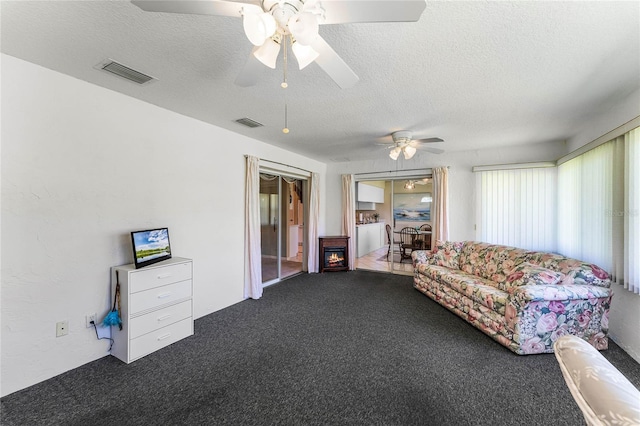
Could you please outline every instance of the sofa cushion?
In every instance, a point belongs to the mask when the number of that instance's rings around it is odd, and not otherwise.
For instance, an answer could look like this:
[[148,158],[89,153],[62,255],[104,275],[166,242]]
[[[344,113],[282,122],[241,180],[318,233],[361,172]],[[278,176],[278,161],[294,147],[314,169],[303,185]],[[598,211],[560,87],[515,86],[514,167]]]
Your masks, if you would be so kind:
[[556,272],[539,265],[535,265],[527,262],[524,262],[515,266],[504,282],[498,284],[498,288],[507,291],[511,288],[526,285],[554,285],[560,283],[566,276],[560,272]]
[[433,280],[444,283],[452,289],[466,296],[471,300],[483,305],[502,315],[505,313],[505,307],[508,301],[509,294],[495,287],[494,283],[485,279],[443,266],[423,264],[417,266],[417,271],[421,274]]
[[497,288],[500,283],[504,283],[514,267],[526,261],[532,252],[522,249],[511,247],[478,242],[465,242],[459,258],[460,269],[469,274],[472,274],[492,281]]
[[431,264],[448,267],[454,269],[459,269],[459,256],[463,246],[464,242],[455,242],[436,240],[435,249],[432,256]]

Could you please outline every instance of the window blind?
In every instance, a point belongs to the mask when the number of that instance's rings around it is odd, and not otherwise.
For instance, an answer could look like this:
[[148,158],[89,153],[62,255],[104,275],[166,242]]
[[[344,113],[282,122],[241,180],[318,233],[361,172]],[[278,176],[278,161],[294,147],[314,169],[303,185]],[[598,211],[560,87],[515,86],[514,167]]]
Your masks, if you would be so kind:
[[624,265],[623,281],[624,287],[637,294],[640,294],[640,127],[625,134],[625,194],[623,215],[624,219]]
[[558,169],[558,251],[564,255],[593,263],[610,272],[613,280],[636,294],[640,293],[640,129],[636,128],[623,135],[603,144],[561,164]]
[[493,244],[500,244],[533,250],[556,251],[556,167],[534,168],[480,171],[476,175],[477,211],[476,230],[476,239]]
[[613,188],[614,142],[608,142],[558,166],[558,249],[563,255],[593,263],[608,271],[612,270],[613,262],[612,248],[613,230]]

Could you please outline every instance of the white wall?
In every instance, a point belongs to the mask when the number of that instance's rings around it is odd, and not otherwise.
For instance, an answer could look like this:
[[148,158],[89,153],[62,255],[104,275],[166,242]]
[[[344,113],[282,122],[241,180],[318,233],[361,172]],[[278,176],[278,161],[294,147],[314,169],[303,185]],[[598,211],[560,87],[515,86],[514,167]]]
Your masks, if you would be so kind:
[[640,115],[640,89],[637,89],[626,97],[623,101],[613,104],[609,102],[602,102],[599,113],[595,116],[583,121],[582,128],[578,129],[577,134],[567,140],[568,153],[573,151],[602,136],[637,117]]
[[[194,258],[194,314],[198,318],[243,300],[244,268],[244,191],[245,153],[320,173],[322,189],[326,166],[318,162],[8,56],[2,54],[2,208],[1,395],[5,395],[107,355],[108,341],[97,341],[93,329],[85,328],[85,314],[97,312],[100,319],[110,309],[109,267],[132,262],[129,231],[159,226],[168,226],[174,256]],[[70,335],[55,338],[55,322],[68,319]],[[323,232],[324,208],[320,220]]]

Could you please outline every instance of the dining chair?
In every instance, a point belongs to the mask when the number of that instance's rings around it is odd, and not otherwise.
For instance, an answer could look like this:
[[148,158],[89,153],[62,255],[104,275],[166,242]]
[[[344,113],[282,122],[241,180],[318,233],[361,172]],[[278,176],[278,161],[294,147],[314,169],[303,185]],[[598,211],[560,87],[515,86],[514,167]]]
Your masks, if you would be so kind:
[[418,249],[416,238],[418,234],[416,229],[411,227],[405,227],[400,230],[399,236],[401,241],[400,246],[400,253],[401,257],[400,262],[401,262],[405,259],[411,259],[411,253],[414,249]]
[[[429,235],[423,235],[419,237],[423,240],[423,249],[426,250],[431,250],[431,244],[432,238],[431,234],[427,234]],[[420,231],[432,231],[432,226],[429,224],[424,224],[420,226]]]
[[[395,240],[395,235],[392,231],[391,225],[387,224],[385,226],[386,229],[388,245],[387,260],[388,262],[390,253],[400,253],[401,243],[403,243],[399,240]],[[398,251],[394,250],[396,243],[398,246]]]

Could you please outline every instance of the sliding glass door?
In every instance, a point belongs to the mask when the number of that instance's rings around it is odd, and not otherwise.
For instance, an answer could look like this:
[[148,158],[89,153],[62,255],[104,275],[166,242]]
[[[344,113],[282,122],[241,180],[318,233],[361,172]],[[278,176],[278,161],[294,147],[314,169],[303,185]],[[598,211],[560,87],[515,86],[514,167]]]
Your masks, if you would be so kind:
[[393,234],[396,240],[395,247],[396,252],[392,261],[392,270],[398,273],[409,274],[413,272],[411,254],[412,250],[430,249],[431,245],[432,215],[432,178],[423,176],[412,179],[392,180],[392,198],[391,209]]
[[[411,253],[414,249],[430,247],[431,237],[430,231],[431,225],[432,181],[429,175],[419,174],[406,177],[380,180],[362,180],[368,185],[384,189],[384,202],[366,202],[364,194],[357,194],[356,213],[356,268],[405,274],[413,274]],[[403,228],[406,232],[414,231],[408,236],[402,233]]]
[[290,177],[261,173],[260,178],[260,210],[261,232],[262,276],[263,284],[270,284],[303,271],[304,234],[304,199],[303,194],[306,181]]

